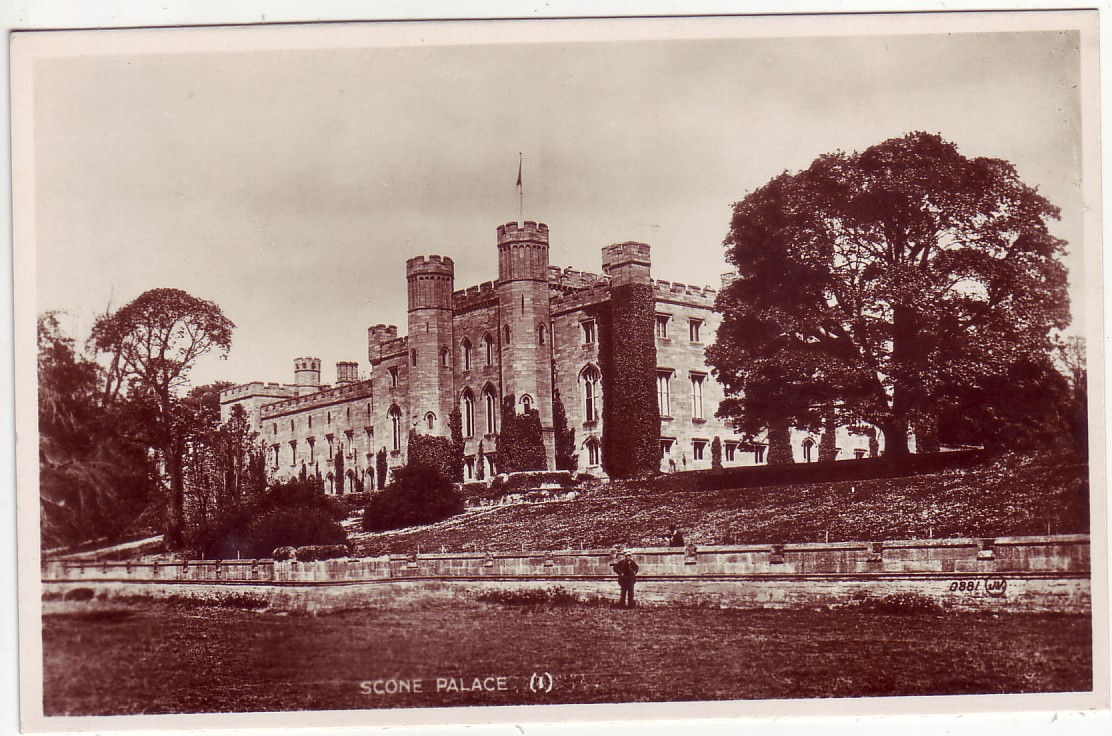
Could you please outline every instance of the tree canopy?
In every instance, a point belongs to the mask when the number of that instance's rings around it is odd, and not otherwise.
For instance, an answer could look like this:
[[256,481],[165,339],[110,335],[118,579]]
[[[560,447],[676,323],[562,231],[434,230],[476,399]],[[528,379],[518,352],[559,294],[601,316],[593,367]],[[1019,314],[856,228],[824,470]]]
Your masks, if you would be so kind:
[[1000,159],[966,157],[939,136],[917,132],[850,154],[839,152],[819,156],[806,171],[782,174],[734,205],[730,232],[724,244],[738,277],[718,295],[716,307],[724,316],[716,341],[706,354],[730,397],[719,410],[751,432],[788,421],[815,429],[836,409],[842,422],[864,421],[881,428],[889,454],[907,453],[909,426],[934,423],[952,395],[968,384],[986,384],[1019,363],[1050,354],[1052,330],[1069,324],[1067,273],[1061,261],[1065,243],[1048,232],[1047,221],[1058,218],[1058,209],[1020,179],[1013,165]]
[[127,395],[132,403],[149,406],[150,445],[161,454],[170,483],[170,516],[167,522],[167,541],[173,546],[181,543],[184,509],[184,458],[191,420],[190,413],[178,396],[188,381],[188,373],[199,358],[215,351],[222,355],[230,349],[233,323],[224,316],[218,305],[176,289],[160,288],[147,291],[120,309],[97,320],[90,339],[96,350],[108,356],[104,392],[110,396]]

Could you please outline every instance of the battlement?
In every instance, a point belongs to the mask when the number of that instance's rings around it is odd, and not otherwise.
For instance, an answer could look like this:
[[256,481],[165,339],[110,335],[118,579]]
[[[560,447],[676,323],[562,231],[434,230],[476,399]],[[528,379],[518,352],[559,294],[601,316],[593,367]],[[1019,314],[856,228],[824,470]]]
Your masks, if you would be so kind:
[[332,388],[324,387],[317,392],[269,404],[261,407],[261,416],[263,420],[272,419],[312,408],[316,408],[338,403],[346,402],[372,396],[372,380],[367,380],[358,382],[344,384]]
[[277,399],[291,397],[296,394],[296,386],[274,382],[266,382],[256,381],[231,387],[220,392],[220,403],[224,404],[252,397],[277,398]]
[[358,381],[358,363],[351,361],[341,361],[336,363],[337,384],[352,383]]
[[601,281],[588,288],[552,297],[551,309],[553,316],[580,309],[609,300],[611,295],[610,283]]
[[630,241],[605,246],[602,250],[602,264],[604,272],[609,273],[611,269],[627,264],[633,263],[647,266],[651,264],[651,248],[648,244]]
[[456,312],[471,309],[478,305],[487,303],[495,298],[495,284],[491,280],[477,285],[453,292],[452,297],[452,307]]
[[709,308],[713,308],[717,293],[715,289],[709,286],[703,287],[676,282],[672,282],[661,280],[654,280],[653,285],[655,298],[663,300]]
[[545,224],[532,221],[526,221],[520,225],[516,222],[511,222],[497,227],[498,245],[511,243],[534,242],[548,244],[549,240],[549,227]]
[[430,255],[426,256],[419,256],[411,258],[406,261],[406,272],[408,278],[419,275],[431,275],[447,277],[454,277],[454,262],[450,257],[437,255]]
[[398,333],[398,329],[396,325],[376,324],[368,329],[368,337],[369,343],[373,345],[383,343],[397,338]]
[[577,290],[592,288],[599,283],[609,283],[609,277],[594,273],[575,270],[571,267],[561,268],[551,265],[548,270],[548,279],[551,286],[561,291]]
[[319,373],[321,369],[321,362],[320,358],[310,357],[295,358],[295,371],[314,371]]

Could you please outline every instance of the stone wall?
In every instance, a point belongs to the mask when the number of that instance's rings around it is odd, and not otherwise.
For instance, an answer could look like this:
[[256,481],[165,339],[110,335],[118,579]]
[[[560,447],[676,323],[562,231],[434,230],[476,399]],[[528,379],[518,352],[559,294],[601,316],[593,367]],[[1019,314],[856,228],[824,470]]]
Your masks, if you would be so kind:
[[[732,546],[629,549],[640,566],[638,596],[648,602],[696,602],[734,607],[826,605],[844,603],[861,594],[919,593],[958,608],[1018,611],[1050,611],[1087,613],[1091,610],[1089,537],[1081,534],[1040,537]],[[209,594],[219,589],[256,591],[283,605],[312,608],[350,606],[407,595],[457,596],[497,588],[563,587],[584,593],[615,594],[611,550],[567,550],[529,553],[436,553],[308,562],[243,561],[174,563],[109,563],[49,562],[43,569],[44,591],[62,592],[75,587],[155,594]]]

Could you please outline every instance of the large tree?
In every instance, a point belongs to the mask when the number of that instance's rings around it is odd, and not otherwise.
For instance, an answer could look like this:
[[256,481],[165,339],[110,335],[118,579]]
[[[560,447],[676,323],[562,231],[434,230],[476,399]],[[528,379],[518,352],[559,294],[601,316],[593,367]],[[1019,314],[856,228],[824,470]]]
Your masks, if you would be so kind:
[[126,401],[106,401],[99,391],[101,377],[98,365],[75,351],[73,339],[62,332],[55,314],[49,313],[38,318],[38,362],[41,540],[43,548],[66,547],[98,539],[115,539],[143,524],[142,515],[153,495],[154,475],[146,447],[129,432],[135,417]]
[[166,533],[167,543],[174,547],[181,543],[184,507],[184,458],[188,436],[189,414],[178,397],[188,382],[188,373],[200,357],[213,352],[223,355],[229,350],[234,326],[215,303],[200,299],[178,289],[159,288],[147,291],[114,313],[103,316],[94,325],[91,340],[97,350],[109,357],[105,390],[106,395],[127,394],[134,402],[145,402],[150,408],[150,443],[162,458],[169,481],[170,499]]
[[1061,260],[1065,243],[1049,234],[1047,221],[1058,217],[1058,209],[1021,180],[1012,164],[998,159],[966,157],[936,134],[912,133],[850,155],[839,152],[820,156],[805,172],[782,174],[736,204],[725,247],[738,278],[720,293],[716,307],[725,317],[707,357],[732,399],[719,410],[748,429],[785,420],[812,428],[837,409],[840,423],[863,420],[881,428],[887,454],[906,454],[911,425],[933,426],[947,396],[961,387],[1007,373],[1010,365],[1049,354],[1052,330],[1069,324],[1066,272]]

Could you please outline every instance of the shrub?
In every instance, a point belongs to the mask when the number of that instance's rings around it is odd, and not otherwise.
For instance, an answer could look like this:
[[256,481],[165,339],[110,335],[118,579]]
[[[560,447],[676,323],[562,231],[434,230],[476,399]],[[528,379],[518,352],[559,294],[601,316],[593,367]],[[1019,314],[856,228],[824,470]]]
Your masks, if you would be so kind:
[[559,389],[553,387],[553,422],[555,445],[555,466],[557,470],[575,471],[577,466],[577,458],[575,454],[575,444],[574,429],[569,429],[566,411],[560,395]]
[[711,444],[711,468],[718,469],[722,468],[722,443],[719,436],[715,436]]
[[386,490],[374,496],[365,507],[363,518],[364,531],[379,532],[413,525],[432,523],[462,512],[464,508],[462,497],[455,490],[451,481],[434,466],[412,462],[394,471],[394,483]]
[[375,466],[377,486],[375,487],[379,490],[383,490],[386,485],[386,480],[388,468],[387,456],[385,447],[382,447],[376,454]]
[[340,504],[324,495],[318,480],[310,479],[304,482],[297,480],[275,484],[253,504],[246,508],[219,531],[215,539],[208,547],[206,556],[213,559],[248,558],[266,558],[279,547],[327,544],[345,544],[348,536],[339,522],[348,515]]
[[296,552],[296,548],[291,546],[284,546],[276,548],[273,552],[273,559],[276,561],[282,561],[294,559]]
[[64,594],[63,600],[70,601],[87,601],[91,600],[96,596],[93,590],[89,588],[76,588],[68,591]]
[[415,431],[410,431],[407,450],[407,464],[430,467],[434,469],[438,475],[450,482],[454,476],[453,455],[454,448],[450,438],[419,434]]
[[364,492],[354,492],[332,499],[335,503],[345,511],[348,516],[364,508],[369,500],[371,494]]
[[346,544],[337,544],[335,545],[310,545],[297,548],[296,553],[296,560],[303,562],[307,562],[340,558],[347,557],[350,555],[350,550]]

